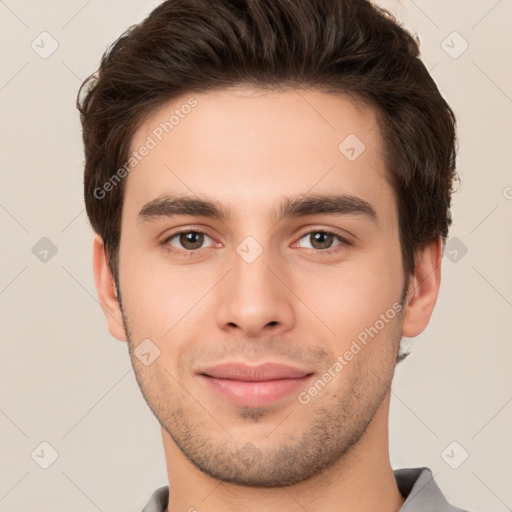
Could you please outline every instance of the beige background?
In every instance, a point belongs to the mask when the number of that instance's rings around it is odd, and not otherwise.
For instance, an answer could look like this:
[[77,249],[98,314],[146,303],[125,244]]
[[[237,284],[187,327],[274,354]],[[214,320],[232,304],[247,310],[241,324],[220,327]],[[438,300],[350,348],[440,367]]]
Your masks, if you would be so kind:
[[[80,82],[97,68],[103,50],[131,24],[139,21],[159,2],[80,0],[60,1],[0,0],[0,114],[1,124],[0,225],[2,231],[0,289],[1,332],[0,377],[0,511],[139,511],[156,488],[167,483],[158,423],[145,404],[134,379],[125,344],[111,338],[96,298],[91,267],[92,232],[86,220],[82,194],[83,158],[79,120],[74,104]],[[445,254],[442,289],[430,327],[412,342],[412,355],[396,370],[390,424],[391,459],[394,467],[428,466],[451,502],[472,511],[503,512],[512,508],[511,438],[512,402],[511,369],[512,295],[512,175],[510,164],[512,96],[511,51],[512,0],[403,0],[386,2],[407,25],[419,33],[424,61],[458,117],[460,146],[458,167],[462,182],[454,200],[454,223],[449,254]],[[46,236],[58,251],[40,262],[49,241],[38,242]],[[59,456],[47,470],[39,466],[51,462],[51,448],[41,442],[48,442]],[[59,46],[47,59],[39,55],[52,49],[53,39]]]

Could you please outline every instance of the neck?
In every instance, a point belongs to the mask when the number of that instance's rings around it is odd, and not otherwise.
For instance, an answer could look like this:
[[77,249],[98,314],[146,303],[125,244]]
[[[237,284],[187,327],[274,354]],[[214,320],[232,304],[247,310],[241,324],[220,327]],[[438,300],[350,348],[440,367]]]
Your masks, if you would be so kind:
[[241,510],[245,512],[280,512],[284,510],[292,512],[350,512],[358,511],[373,512],[397,512],[406,500],[398,490],[393,471],[389,460],[388,443],[388,418],[389,396],[381,405],[369,426],[356,445],[338,462],[311,478],[297,484],[284,487],[268,488],[247,487],[219,481],[199,471],[183,454],[166,431],[162,428],[162,434],[169,478],[169,507],[166,512],[184,511],[215,512],[233,512]]

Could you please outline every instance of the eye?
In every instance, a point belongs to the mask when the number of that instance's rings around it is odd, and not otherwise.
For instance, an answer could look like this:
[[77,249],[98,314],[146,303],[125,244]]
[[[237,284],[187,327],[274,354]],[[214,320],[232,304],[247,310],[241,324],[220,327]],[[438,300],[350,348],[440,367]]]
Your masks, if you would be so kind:
[[[185,253],[185,255],[192,255],[200,249],[205,248],[204,243],[210,242],[209,247],[213,246],[214,240],[203,231],[189,229],[174,233],[162,241],[162,245],[168,248],[171,252]],[[299,246],[319,252],[332,253],[351,245],[349,241],[337,234],[328,230],[318,229],[303,234],[299,241]],[[306,240],[309,246],[301,244],[301,240]]]
[[[335,252],[339,246],[347,246],[351,244],[348,241],[335,233],[324,230],[315,230],[304,234],[300,239],[299,242],[304,239],[309,241],[309,247],[304,247],[320,251],[328,251],[333,248]],[[338,241],[338,243],[333,246],[333,242]]]
[[206,233],[199,231],[189,230],[172,234],[172,235],[165,239],[163,243],[172,247],[178,250],[193,251],[202,248],[202,247],[206,240],[213,241]]

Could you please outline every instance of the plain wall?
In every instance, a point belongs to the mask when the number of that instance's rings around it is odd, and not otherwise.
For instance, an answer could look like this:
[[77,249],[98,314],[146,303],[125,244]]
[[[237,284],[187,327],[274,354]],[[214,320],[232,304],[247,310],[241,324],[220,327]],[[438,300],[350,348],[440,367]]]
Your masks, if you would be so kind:
[[[102,53],[128,26],[143,19],[159,2],[127,0],[60,1],[8,0],[0,3],[0,131],[1,154],[0,195],[1,257],[0,291],[1,331],[0,376],[0,512],[72,510],[76,512],[140,510],[156,487],[168,483],[158,424],[144,401],[133,376],[126,345],[110,337],[96,295],[91,264],[92,232],[85,215],[82,189],[83,157],[81,130],[75,101],[80,82],[97,69]],[[510,163],[512,98],[511,47],[512,1],[408,0],[392,1],[384,2],[420,37],[423,59],[456,114],[459,125],[458,171],[462,180],[453,200],[454,222],[443,263],[442,285],[436,311],[425,333],[411,341],[411,355],[397,367],[391,406],[390,449],[393,467],[429,466],[449,501],[470,511],[503,512],[512,508],[512,444],[510,436],[512,415],[511,341],[512,323],[512,175]],[[51,455],[51,449],[40,443],[47,442],[58,452],[58,459],[46,470],[34,461]],[[59,47],[45,59],[40,54],[51,50],[54,39]],[[47,261],[39,260],[47,249]]]

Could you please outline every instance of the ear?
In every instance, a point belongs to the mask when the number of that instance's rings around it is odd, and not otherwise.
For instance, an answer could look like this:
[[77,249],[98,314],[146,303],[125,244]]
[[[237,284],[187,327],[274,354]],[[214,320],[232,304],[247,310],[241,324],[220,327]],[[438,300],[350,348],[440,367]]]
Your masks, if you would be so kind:
[[417,255],[415,268],[410,280],[405,301],[404,314],[402,328],[402,336],[410,338],[417,336],[425,329],[429,322],[437,299],[440,285],[441,271],[442,245],[441,238],[438,241],[432,242],[427,246]]
[[121,341],[126,341],[127,337],[125,332],[121,310],[117,296],[114,279],[108,263],[106,252],[103,240],[101,236],[96,233],[93,244],[93,268],[96,288],[101,306],[107,320],[109,330],[112,336]]

